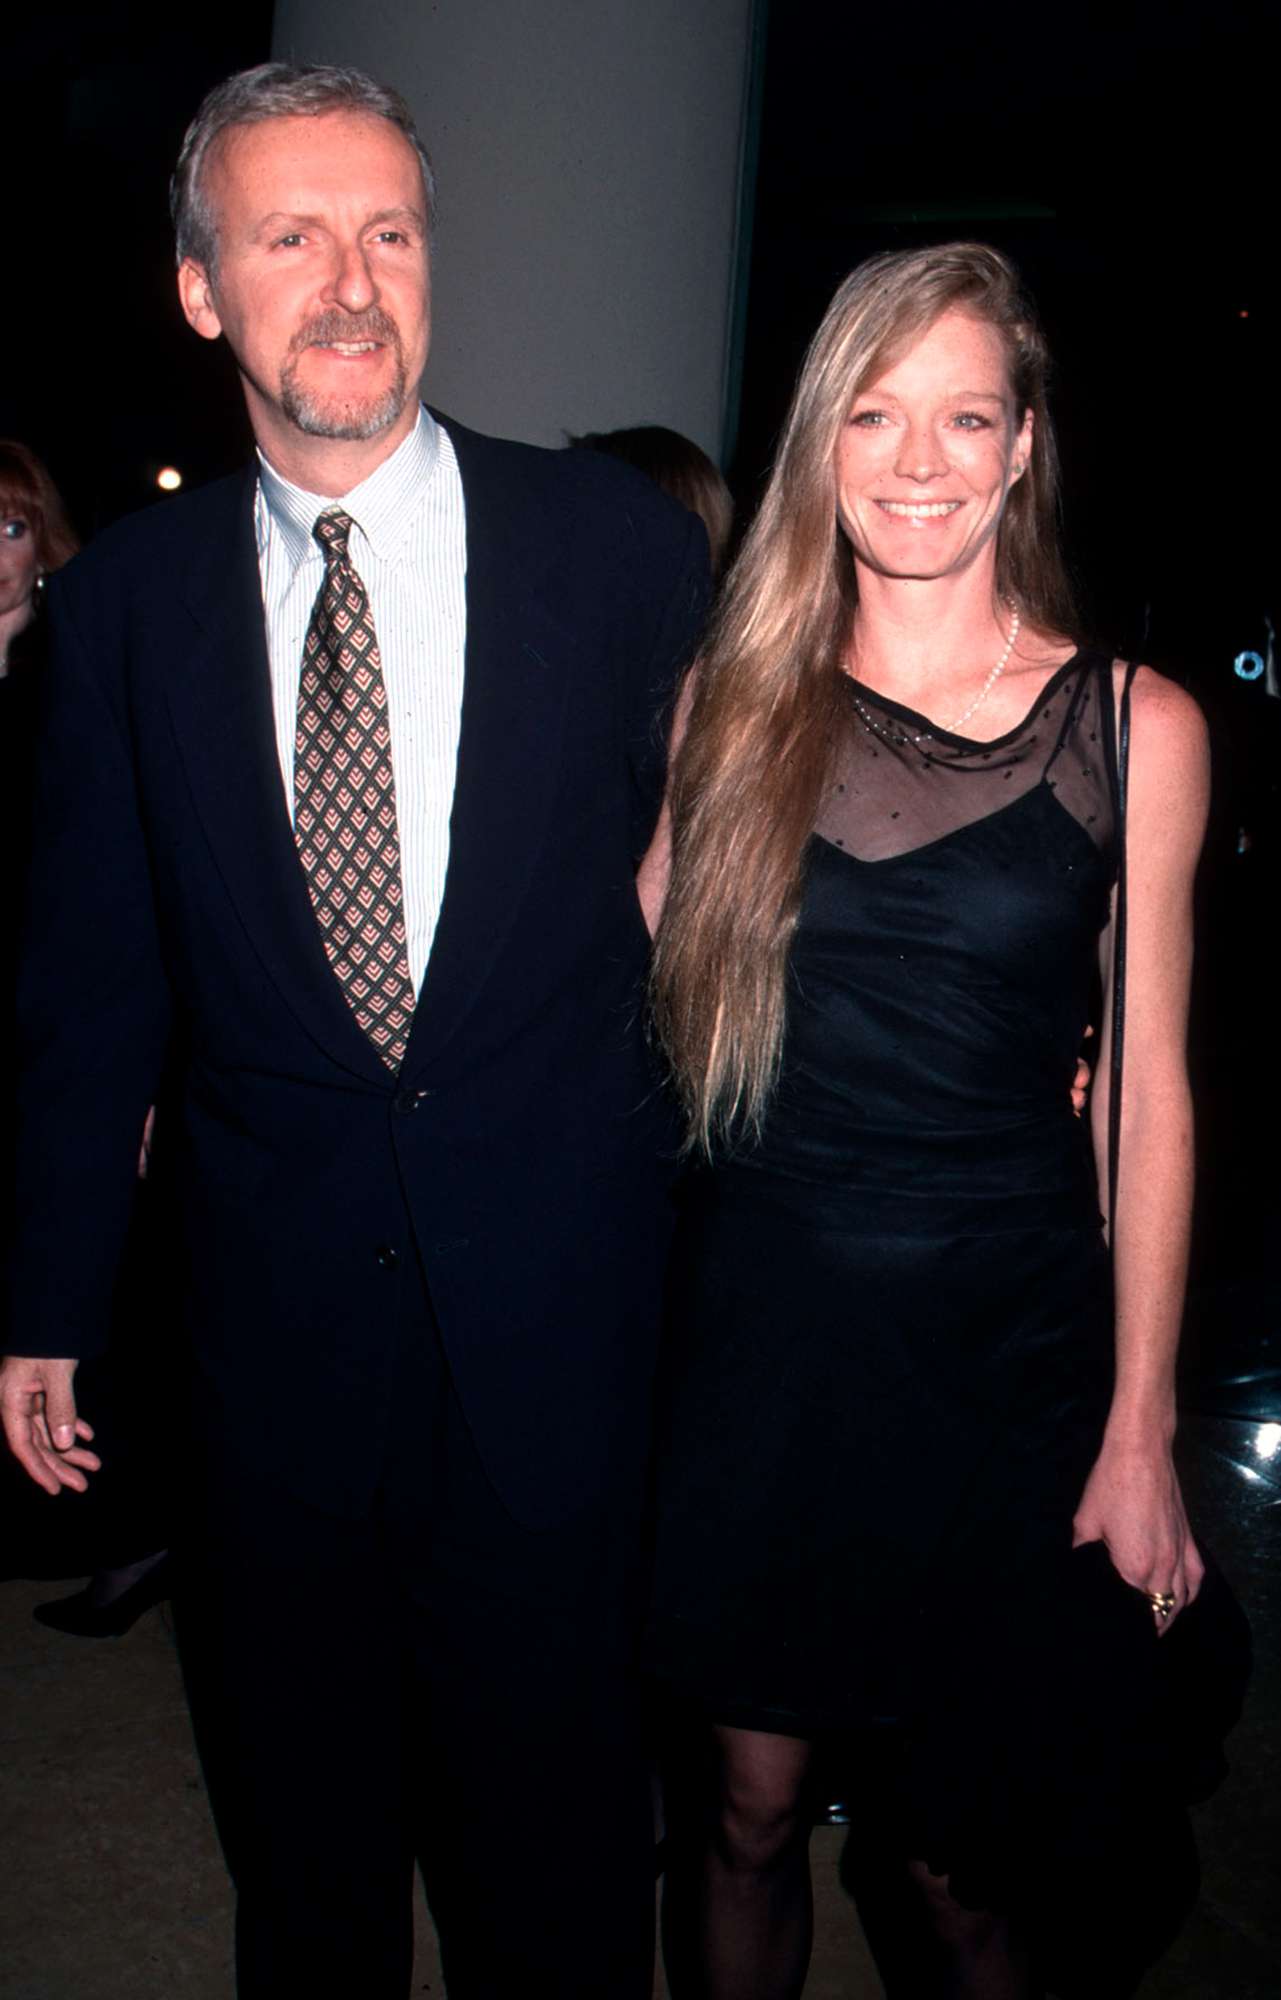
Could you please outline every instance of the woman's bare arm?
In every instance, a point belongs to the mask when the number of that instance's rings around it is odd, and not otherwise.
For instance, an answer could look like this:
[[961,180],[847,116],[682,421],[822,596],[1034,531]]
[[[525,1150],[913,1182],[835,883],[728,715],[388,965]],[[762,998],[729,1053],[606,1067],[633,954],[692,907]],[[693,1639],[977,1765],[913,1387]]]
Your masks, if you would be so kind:
[[[1104,1440],[1075,1517],[1075,1539],[1105,1541],[1120,1575],[1143,1591],[1171,1593],[1180,1607],[1196,1595],[1203,1569],[1188,1528],[1171,1456],[1175,1422],[1175,1362],[1184,1295],[1192,1201],[1193,1133],[1186,1060],[1186,1035],[1192,951],[1192,887],[1209,805],[1208,739],[1200,710],[1177,686],[1142,668],[1133,686],[1127,836],[1126,1018],[1114,1256],[1116,1303],[1116,1379]],[[1111,931],[1104,949],[1105,1010],[1092,1112],[1094,1144],[1106,1207],[1111,1026]]]

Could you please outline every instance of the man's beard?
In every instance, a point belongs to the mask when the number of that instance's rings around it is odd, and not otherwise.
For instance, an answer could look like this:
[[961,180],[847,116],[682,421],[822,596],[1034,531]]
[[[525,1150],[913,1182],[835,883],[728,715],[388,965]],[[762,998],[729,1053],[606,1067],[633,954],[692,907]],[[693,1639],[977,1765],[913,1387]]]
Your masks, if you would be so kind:
[[[306,435],[343,440],[368,440],[391,426],[404,408],[408,392],[403,349],[397,324],[377,307],[358,315],[337,311],[321,314],[301,327],[295,335],[281,373],[280,405],[286,417]],[[299,360],[308,347],[319,344],[367,340],[375,340],[393,351],[396,366],[392,383],[374,399],[360,401],[328,395],[306,388],[298,379]]]

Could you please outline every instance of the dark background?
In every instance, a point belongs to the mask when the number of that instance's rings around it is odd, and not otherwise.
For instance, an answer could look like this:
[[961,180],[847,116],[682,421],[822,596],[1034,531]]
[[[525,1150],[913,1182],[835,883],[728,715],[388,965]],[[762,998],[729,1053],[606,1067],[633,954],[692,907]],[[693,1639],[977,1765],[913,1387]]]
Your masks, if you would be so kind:
[[[1189,683],[1211,717],[1216,803],[1201,888],[1201,956],[1194,1024],[1202,1168],[1195,1273],[1207,1323],[1233,1286],[1233,1338],[1259,1346],[1276,1312],[1278,1001],[1269,943],[1281,881],[1281,702],[1232,670],[1241,651],[1266,652],[1281,524],[1281,428],[1275,384],[1276,70],[1265,48],[1266,10],[1231,0],[1155,0],[1049,9],[918,5],[836,9],[813,0],[775,0],[766,17],[733,483],[745,508],[757,493],[804,346],[838,280],[866,253],[972,235],[1013,252],[1039,300],[1058,362],[1056,409],[1064,458],[1066,531],[1088,628]],[[0,434],[25,438],[48,462],[84,535],[157,496],[155,471],[170,461],[194,484],[241,463],[248,435],[232,367],[185,328],[175,296],[165,187],[182,131],[203,91],[225,73],[270,54],[269,0],[225,0],[218,10],[161,22],[138,6],[56,6],[7,30],[8,223]]]
[[1272,472],[1281,438],[1275,389],[1276,75],[1261,46],[1261,10],[1228,0],[1139,0],[1141,4],[964,8],[935,3],[838,11],[810,0],[781,0],[770,12],[737,473],[748,483],[767,459],[805,343],[840,278],[870,252],[970,236],[994,243],[1016,257],[1039,303],[1059,366],[1055,405],[1064,458],[1068,530],[1089,621],[1126,648],[1138,645],[1150,605],[1149,643],[1171,659],[1207,665],[1207,653],[1256,645],[1274,576],[1281,509]]
[[130,0],[109,9],[54,0],[42,10],[33,3],[5,33],[5,135],[10,159],[0,392],[0,435],[20,437],[46,461],[86,539],[113,518],[158,500],[154,477],[162,465],[174,464],[192,485],[242,464],[248,435],[238,384],[227,357],[191,335],[178,307],[167,202],[168,182],[184,130],[205,91],[230,72],[270,56],[271,0],[220,0],[216,8],[174,7],[168,16]]

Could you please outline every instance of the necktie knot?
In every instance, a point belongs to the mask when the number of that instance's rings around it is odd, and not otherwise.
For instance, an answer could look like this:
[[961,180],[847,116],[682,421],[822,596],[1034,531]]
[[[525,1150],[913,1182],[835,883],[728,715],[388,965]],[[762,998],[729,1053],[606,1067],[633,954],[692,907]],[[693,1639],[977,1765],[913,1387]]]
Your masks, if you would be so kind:
[[313,535],[320,544],[327,563],[348,561],[348,539],[353,522],[351,516],[339,510],[327,510],[318,516],[313,527]]

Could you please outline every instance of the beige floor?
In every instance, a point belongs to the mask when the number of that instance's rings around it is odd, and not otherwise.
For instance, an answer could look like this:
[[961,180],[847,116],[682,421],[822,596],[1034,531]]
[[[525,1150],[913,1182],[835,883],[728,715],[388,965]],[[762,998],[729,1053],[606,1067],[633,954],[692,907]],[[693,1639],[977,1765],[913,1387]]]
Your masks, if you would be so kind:
[[[31,1621],[31,1605],[69,1586],[16,1582],[0,1585],[0,1854],[0,1992],[15,2000],[229,2000],[231,1900],[194,1751],[175,1652],[163,1608],[148,1614],[125,1640],[94,1643],[70,1640]],[[841,1835],[826,1829],[815,1836],[815,1868],[822,1917],[820,1942],[807,1995],[818,2000],[878,2000],[882,1990],[870,1967],[851,1908],[835,1882]],[[431,1922],[420,1904],[414,1995],[443,1995]],[[660,1974],[655,1994],[667,1996]]]

